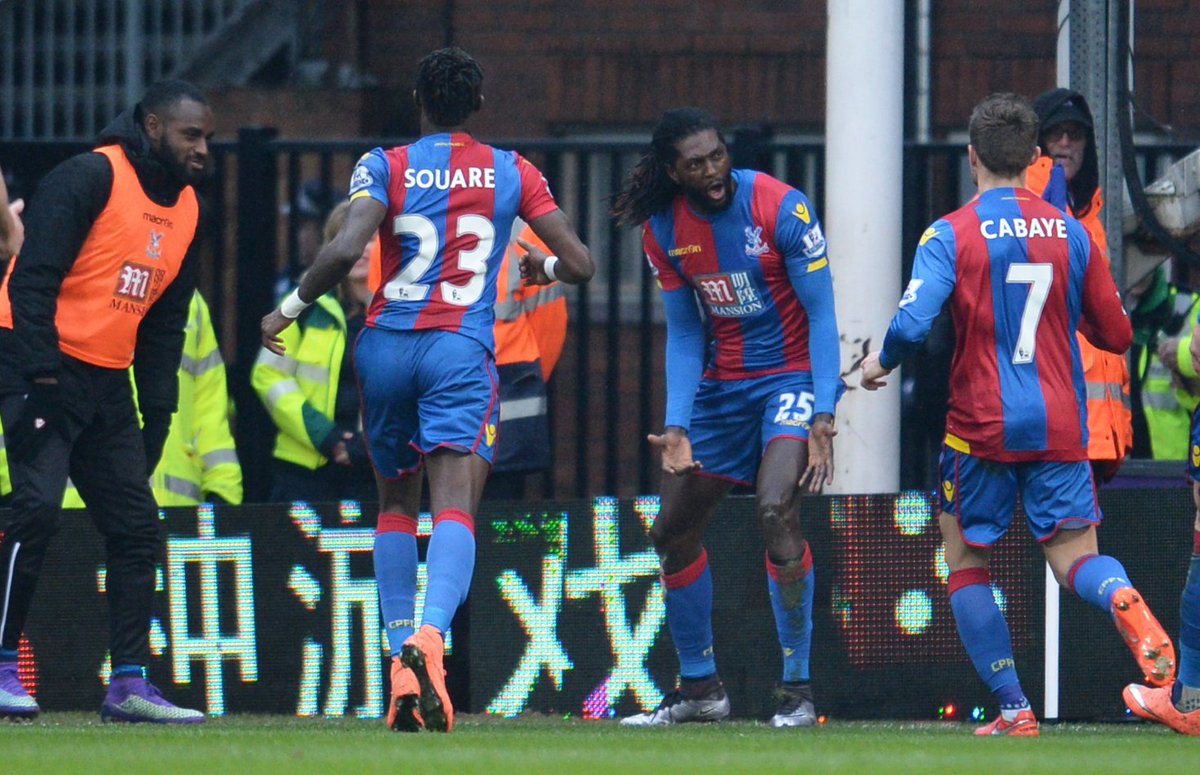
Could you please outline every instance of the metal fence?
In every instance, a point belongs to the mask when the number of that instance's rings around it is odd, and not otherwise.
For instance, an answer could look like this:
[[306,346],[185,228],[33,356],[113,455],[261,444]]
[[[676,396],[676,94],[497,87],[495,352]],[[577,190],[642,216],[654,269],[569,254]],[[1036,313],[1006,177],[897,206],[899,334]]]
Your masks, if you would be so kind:
[[[545,172],[561,206],[572,218],[598,263],[597,276],[585,287],[568,289],[571,319],[566,350],[550,385],[554,468],[534,483],[533,494],[562,497],[607,494],[632,495],[656,491],[659,467],[643,437],[660,426],[663,413],[662,351],[664,336],[659,295],[641,252],[637,230],[617,229],[607,216],[609,198],[646,144],[644,137],[626,140],[514,140],[495,144],[522,152]],[[236,406],[236,431],[249,500],[266,498],[274,427],[249,385],[249,372],[259,349],[259,318],[274,306],[279,273],[295,269],[299,260],[298,213],[291,206],[305,183],[314,179],[335,192],[344,191],[355,160],[371,147],[397,145],[405,140],[301,141],[278,139],[272,129],[241,129],[236,140],[214,145],[215,176],[205,192],[209,256],[202,269],[200,284],[210,302],[230,372],[231,390]],[[932,143],[905,146],[903,236],[904,274],[909,271],[913,247],[927,224],[967,200],[973,191],[961,143]],[[823,144],[818,140],[784,140],[733,132],[731,149],[736,164],[765,170],[803,189],[823,214],[825,166]],[[17,189],[26,191],[57,162],[87,147],[81,143],[0,142],[0,165],[17,177]],[[1193,150],[1190,146],[1165,144],[1138,146],[1144,181],[1157,177],[1170,162]],[[929,473],[916,448],[906,448],[902,485],[924,487]],[[901,428],[904,439],[917,439],[924,422],[920,406],[906,401]]]
[[134,104],[149,84],[177,71],[209,39],[253,0],[12,0],[0,3],[0,138],[74,138],[94,136],[125,105]]

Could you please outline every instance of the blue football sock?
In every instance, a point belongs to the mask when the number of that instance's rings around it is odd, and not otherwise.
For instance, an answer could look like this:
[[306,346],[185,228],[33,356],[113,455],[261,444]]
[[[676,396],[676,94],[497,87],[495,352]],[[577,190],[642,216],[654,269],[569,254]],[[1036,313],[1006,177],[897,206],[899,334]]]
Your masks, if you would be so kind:
[[373,555],[381,612],[391,655],[398,656],[404,642],[415,630],[415,604],[418,558],[416,535],[417,519],[405,515],[385,512],[378,515]]
[[422,618],[422,625],[431,625],[444,634],[449,628],[455,613],[460,605],[466,600],[473,572],[475,557],[474,519],[464,512],[456,509],[447,509],[436,515],[427,553],[428,580]]
[[10,649],[0,649],[0,662],[7,661],[18,661],[18,650]]
[[1181,596],[1180,611],[1181,626],[1178,647],[1178,682],[1192,688],[1200,688],[1200,555],[1193,555],[1190,562],[1188,576]]
[[990,574],[985,568],[969,568],[951,573],[948,581],[950,601],[960,638],[980,677],[1003,706],[1015,706],[1024,700],[1013,658],[1010,633],[1006,622],[996,603],[990,583]]
[[1080,598],[1107,613],[1111,613],[1112,599],[1117,591],[1132,586],[1126,571],[1120,562],[1111,556],[1103,555],[1086,555],[1076,560],[1068,572],[1068,585]]
[[111,676],[113,678],[135,675],[144,677],[144,666],[140,665],[120,665],[113,668]]
[[712,607],[712,581],[706,550],[701,549],[701,554],[693,563],[677,573],[663,576],[667,622],[680,662],[680,676],[684,679],[695,679],[710,676],[716,673],[711,621]]
[[768,555],[766,560],[769,593],[783,656],[783,674],[782,679],[784,683],[800,683],[809,681],[809,670],[811,646],[813,595],[815,579],[810,549],[806,542],[801,558],[779,565],[775,564]]

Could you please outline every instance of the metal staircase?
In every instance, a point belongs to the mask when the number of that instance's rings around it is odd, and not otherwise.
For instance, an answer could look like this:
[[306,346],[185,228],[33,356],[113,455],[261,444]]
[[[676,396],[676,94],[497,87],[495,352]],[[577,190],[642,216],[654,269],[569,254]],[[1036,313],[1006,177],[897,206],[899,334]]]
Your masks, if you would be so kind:
[[135,102],[150,83],[165,77],[186,77],[203,86],[245,84],[262,65],[285,49],[295,58],[303,26],[322,3],[311,0],[0,0],[0,139],[92,139],[114,115]]

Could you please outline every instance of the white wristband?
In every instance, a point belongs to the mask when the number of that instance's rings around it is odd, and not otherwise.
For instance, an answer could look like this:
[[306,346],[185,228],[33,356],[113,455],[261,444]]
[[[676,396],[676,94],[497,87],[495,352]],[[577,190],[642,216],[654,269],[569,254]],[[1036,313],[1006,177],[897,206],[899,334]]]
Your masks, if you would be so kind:
[[549,255],[546,259],[543,265],[543,271],[551,281],[557,281],[556,267],[559,262],[559,258],[555,255]]
[[295,319],[307,308],[312,305],[303,301],[299,296],[298,289],[294,289],[281,303],[279,309],[281,314],[288,319]]

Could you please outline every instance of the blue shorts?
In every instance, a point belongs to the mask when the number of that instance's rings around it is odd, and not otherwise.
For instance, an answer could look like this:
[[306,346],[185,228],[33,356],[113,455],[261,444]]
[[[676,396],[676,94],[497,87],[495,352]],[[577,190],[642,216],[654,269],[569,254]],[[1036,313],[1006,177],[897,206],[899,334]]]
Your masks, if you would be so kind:
[[1190,429],[1190,437],[1188,461],[1188,475],[1192,481],[1200,481],[1200,405],[1198,405],[1191,415]]
[[[754,483],[762,456],[768,444],[776,438],[791,438],[807,441],[813,410],[813,386],[810,372],[787,372],[760,377],[729,381],[705,379],[700,382],[695,399],[688,433],[694,459],[702,463],[702,473],[748,485]],[[837,395],[839,399],[844,391],[842,384]]]
[[499,413],[498,379],[493,356],[480,342],[459,334],[440,330],[398,331],[367,327],[360,333],[355,348],[355,366],[361,394],[364,432],[372,462],[380,475],[391,480],[420,469],[423,455],[441,447],[477,454],[492,463]]
[[943,511],[956,517],[965,543],[975,547],[991,547],[1004,536],[1012,522],[1019,492],[1031,534],[1040,542],[1047,541],[1063,529],[1081,528],[1100,523],[1102,516],[1096,495],[1090,462],[1035,461],[1015,463],[1004,463],[978,458],[943,445],[939,465],[941,507]]

